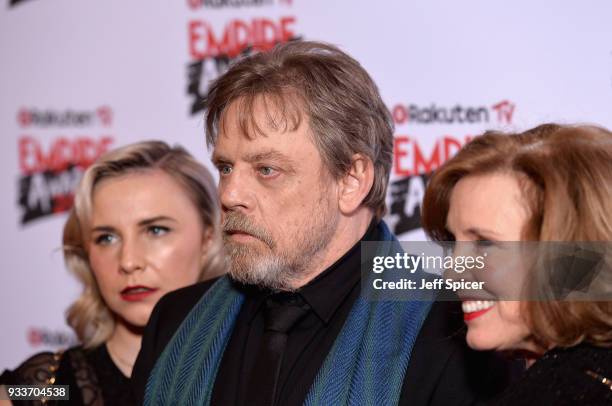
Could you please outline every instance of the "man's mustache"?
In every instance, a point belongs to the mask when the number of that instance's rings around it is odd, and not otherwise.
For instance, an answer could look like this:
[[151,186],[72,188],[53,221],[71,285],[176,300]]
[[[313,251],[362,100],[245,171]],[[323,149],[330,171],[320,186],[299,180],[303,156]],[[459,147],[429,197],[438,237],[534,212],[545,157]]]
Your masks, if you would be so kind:
[[224,218],[222,226],[223,228],[224,236],[226,236],[230,233],[236,233],[236,232],[248,234],[262,241],[271,248],[275,248],[275,244],[269,233],[262,228],[256,225],[246,216],[238,212],[228,212],[224,214]]

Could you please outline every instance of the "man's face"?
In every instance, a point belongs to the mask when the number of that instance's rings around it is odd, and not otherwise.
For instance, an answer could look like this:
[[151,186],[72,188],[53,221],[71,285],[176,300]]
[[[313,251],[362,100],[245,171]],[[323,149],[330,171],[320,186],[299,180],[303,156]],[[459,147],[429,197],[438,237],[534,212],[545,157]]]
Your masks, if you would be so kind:
[[324,166],[319,152],[311,139],[309,127],[305,115],[297,129],[274,129],[270,124],[270,118],[277,119],[276,111],[267,111],[259,99],[254,108],[254,119],[265,134],[255,134],[248,138],[241,132],[238,120],[238,102],[231,104],[224,114],[212,160],[220,172],[219,193],[223,211],[224,237],[231,264],[230,274],[237,280],[277,290],[293,290],[313,271],[312,267],[324,256],[328,245],[336,232],[339,216],[337,184]]

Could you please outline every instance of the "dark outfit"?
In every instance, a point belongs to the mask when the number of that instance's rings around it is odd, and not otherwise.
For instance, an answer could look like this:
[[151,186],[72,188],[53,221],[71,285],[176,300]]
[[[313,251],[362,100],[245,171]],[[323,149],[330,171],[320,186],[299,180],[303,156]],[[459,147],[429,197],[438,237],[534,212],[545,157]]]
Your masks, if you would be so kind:
[[574,405],[595,406],[612,405],[612,350],[583,344],[572,348],[551,350],[533,364],[515,384],[510,387],[494,405],[535,405],[540,406],[547,405],[564,406]]
[[[0,377],[0,384],[9,385],[45,385],[50,383],[49,379],[54,378],[54,385],[69,385],[69,401],[57,401],[57,405],[125,405],[132,404],[131,399],[130,382],[115,365],[109,355],[105,344],[90,350],[77,346],[60,353],[55,353],[46,352],[37,354],[28,359],[13,371],[6,370]],[[11,401],[15,404],[23,404],[40,405],[40,401]],[[55,404],[54,401],[48,401],[46,405]]]
[[[402,391],[400,403],[415,405],[430,405],[469,404],[477,398],[486,399],[502,390],[508,382],[508,369],[505,361],[491,358],[492,354],[477,353],[468,349],[465,344],[461,309],[456,304],[439,302],[433,305],[416,341]],[[360,246],[358,242],[352,249],[315,279],[298,291],[303,300],[309,305],[310,310],[290,332],[278,379],[276,405],[301,405],[360,292]],[[226,348],[215,380],[211,405],[249,405],[248,389],[250,377],[262,371],[253,371],[264,332],[264,303],[272,293],[252,286],[236,285],[246,296]],[[146,329],[141,350],[134,368],[133,382],[137,403],[142,403],[147,379],[161,353],[189,311],[215,281],[209,281],[176,291],[162,298],[154,310]],[[373,224],[363,239],[375,241],[380,239],[378,228]]]

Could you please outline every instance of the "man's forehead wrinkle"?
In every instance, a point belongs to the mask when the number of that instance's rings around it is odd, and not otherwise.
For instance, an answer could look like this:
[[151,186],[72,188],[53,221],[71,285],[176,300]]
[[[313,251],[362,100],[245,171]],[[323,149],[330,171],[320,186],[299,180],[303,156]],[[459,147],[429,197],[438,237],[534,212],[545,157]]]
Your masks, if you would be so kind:
[[[280,89],[279,91],[262,93],[253,92],[248,93],[228,102],[220,115],[218,123],[218,136],[231,136],[233,132],[249,140],[253,140],[260,136],[268,137],[271,132],[284,133],[297,131],[305,122],[303,116],[308,116],[308,112],[304,110],[305,106],[299,93],[291,89]],[[308,136],[312,137],[311,129],[307,127]],[[212,152],[217,149],[216,145]]]
[[294,166],[296,164],[295,160],[283,153],[272,148],[263,150],[247,154],[244,156],[244,160],[251,163],[269,160],[272,160],[280,162],[290,166]]
[[230,155],[226,155],[224,151],[215,149],[211,158],[213,163],[217,165],[222,164],[228,164],[235,165],[239,162],[244,162],[252,165],[263,162],[274,163],[281,165],[286,172],[291,174],[296,172],[296,168],[300,166],[299,161],[273,148],[265,148],[260,150],[251,152],[247,151],[243,151],[234,156],[231,152]]

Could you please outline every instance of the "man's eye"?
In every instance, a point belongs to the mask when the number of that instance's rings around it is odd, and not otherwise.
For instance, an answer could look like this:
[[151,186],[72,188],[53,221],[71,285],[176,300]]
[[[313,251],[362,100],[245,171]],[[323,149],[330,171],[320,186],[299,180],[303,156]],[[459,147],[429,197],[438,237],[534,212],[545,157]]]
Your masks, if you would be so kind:
[[218,168],[220,175],[229,175],[232,171],[232,170],[231,166],[227,165],[220,165]]
[[258,169],[261,175],[266,176],[270,176],[275,174],[276,172],[274,168],[266,166],[263,166]]
[[150,226],[148,229],[148,233],[155,236],[160,236],[166,234],[168,231],[169,233],[169,228],[161,226]]
[[94,240],[96,245],[109,245],[113,243],[116,239],[115,235],[109,234],[102,234],[98,236]]

